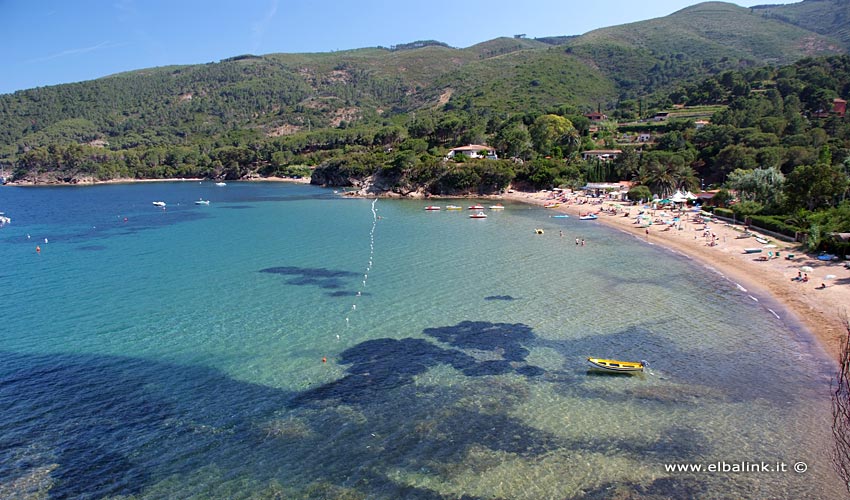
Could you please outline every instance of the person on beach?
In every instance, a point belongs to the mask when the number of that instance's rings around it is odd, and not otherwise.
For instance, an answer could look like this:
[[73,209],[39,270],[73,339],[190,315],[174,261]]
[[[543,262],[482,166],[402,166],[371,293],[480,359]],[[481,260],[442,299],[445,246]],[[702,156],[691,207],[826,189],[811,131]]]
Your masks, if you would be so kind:
[[581,246],[585,246],[585,239],[582,238],[581,241]]
[[581,243],[580,242],[579,238],[577,238],[575,239],[575,243],[577,246]]

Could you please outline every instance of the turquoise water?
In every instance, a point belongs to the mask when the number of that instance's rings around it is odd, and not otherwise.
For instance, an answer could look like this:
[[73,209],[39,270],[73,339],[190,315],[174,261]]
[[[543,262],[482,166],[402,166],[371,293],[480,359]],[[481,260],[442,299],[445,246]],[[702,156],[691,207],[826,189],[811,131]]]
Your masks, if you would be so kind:
[[[833,367],[811,338],[766,297],[747,291],[687,259],[594,222],[550,218],[547,210],[512,204],[484,220],[469,220],[467,212],[424,212],[425,202],[349,199],[316,187],[284,184],[183,182],[85,187],[0,188],[0,208],[14,221],[0,230],[0,300],[4,314],[0,338],[0,497],[29,495],[58,498],[248,498],[280,496],[300,498],[609,498],[615,496],[666,498],[832,498],[843,491],[829,464],[829,382]],[[670,472],[664,464],[708,464],[720,461],[787,463],[788,472]],[[647,360],[652,370],[637,376],[607,376],[587,369],[586,356]],[[797,461],[807,462],[805,474],[790,470]],[[197,198],[211,199],[209,207],[192,204]],[[151,205],[154,200],[166,201],[166,211]]]

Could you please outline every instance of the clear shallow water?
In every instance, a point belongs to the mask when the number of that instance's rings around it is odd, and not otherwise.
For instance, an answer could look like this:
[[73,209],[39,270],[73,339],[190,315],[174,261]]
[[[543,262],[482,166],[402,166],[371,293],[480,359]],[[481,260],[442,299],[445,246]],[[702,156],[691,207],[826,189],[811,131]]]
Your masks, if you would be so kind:
[[[379,200],[375,220],[371,200],[344,199],[312,186],[233,182],[223,189],[208,183],[177,183],[47,188],[0,188],[0,207],[14,222],[0,230],[0,299],[4,312],[0,337],[0,496],[38,491],[57,498],[95,498],[130,495],[140,498],[246,498],[275,494],[312,498],[606,498],[617,495],[728,498],[830,498],[843,491],[828,462],[830,364],[804,331],[767,311],[767,297],[755,302],[725,279],[679,256],[593,222],[551,218],[546,210],[517,204],[484,220],[468,220],[466,212],[427,213],[422,202]],[[721,462],[807,462],[807,473],[667,473],[663,464]],[[587,370],[586,356],[646,359],[653,369],[643,376],[603,376]],[[165,211],[150,205],[155,199],[169,203]],[[194,206],[199,197],[212,200],[210,206]],[[575,247],[574,237],[586,238],[586,247]]]

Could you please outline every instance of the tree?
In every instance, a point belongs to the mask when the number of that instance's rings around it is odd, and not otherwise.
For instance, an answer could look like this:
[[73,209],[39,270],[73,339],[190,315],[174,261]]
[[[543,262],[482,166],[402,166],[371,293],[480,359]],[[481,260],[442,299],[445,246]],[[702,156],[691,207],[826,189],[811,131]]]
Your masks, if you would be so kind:
[[821,208],[831,206],[837,198],[843,195],[848,185],[848,177],[840,167],[822,163],[814,165],[800,165],[787,175],[784,190],[790,209],[805,208],[811,211]]
[[693,169],[687,164],[681,155],[662,152],[645,153],[645,161],[639,169],[635,178],[639,183],[649,187],[653,193],[657,194],[663,198],[671,195],[677,189],[695,190],[699,188],[699,181]]
[[756,202],[770,208],[774,208],[780,205],[785,178],[781,172],[775,168],[759,169],[750,170],[737,169],[729,174],[727,181],[728,187],[739,192],[739,197],[743,200]]
[[642,185],[637,185],[630,188],[627,194],[629,200],[636,202],[644,200],[650,200],[652,196],[650,189],[646,186]]
[[570,143],[577,144],[578,135],[569,119],[557,115],[549,114],[539,116],[534,122],[530,129],[530,133],[533,144],[538,153],[545,155],[550,155],[554,147]]
[[502,152],[504,157],[511,158],[520,158],[527,159],[532,151],[532,144],[531,137],[526,126],[520,122],[512,122],[498,130],[493,140],[493,144],[498,150]]

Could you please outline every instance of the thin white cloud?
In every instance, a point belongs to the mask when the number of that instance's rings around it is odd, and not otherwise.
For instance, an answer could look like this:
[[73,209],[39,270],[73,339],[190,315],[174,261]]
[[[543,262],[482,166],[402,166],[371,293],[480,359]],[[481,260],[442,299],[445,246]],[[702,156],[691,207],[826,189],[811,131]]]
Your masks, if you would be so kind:
[[122,44],[112,43],[108,41],[104,41],[92,46],[69,49],[45,56],[29,60],[29,63],[43,62],[60,58],[86,53],[93,52],[99,50],[121,46]]
[[252,52],[257,52],[261,45],[263,37],[269,28],[277,12],[278,6],[278,0],[272,0],[268,9],[263,17],[259,20],[253,23],[251,27],[252,35]]

